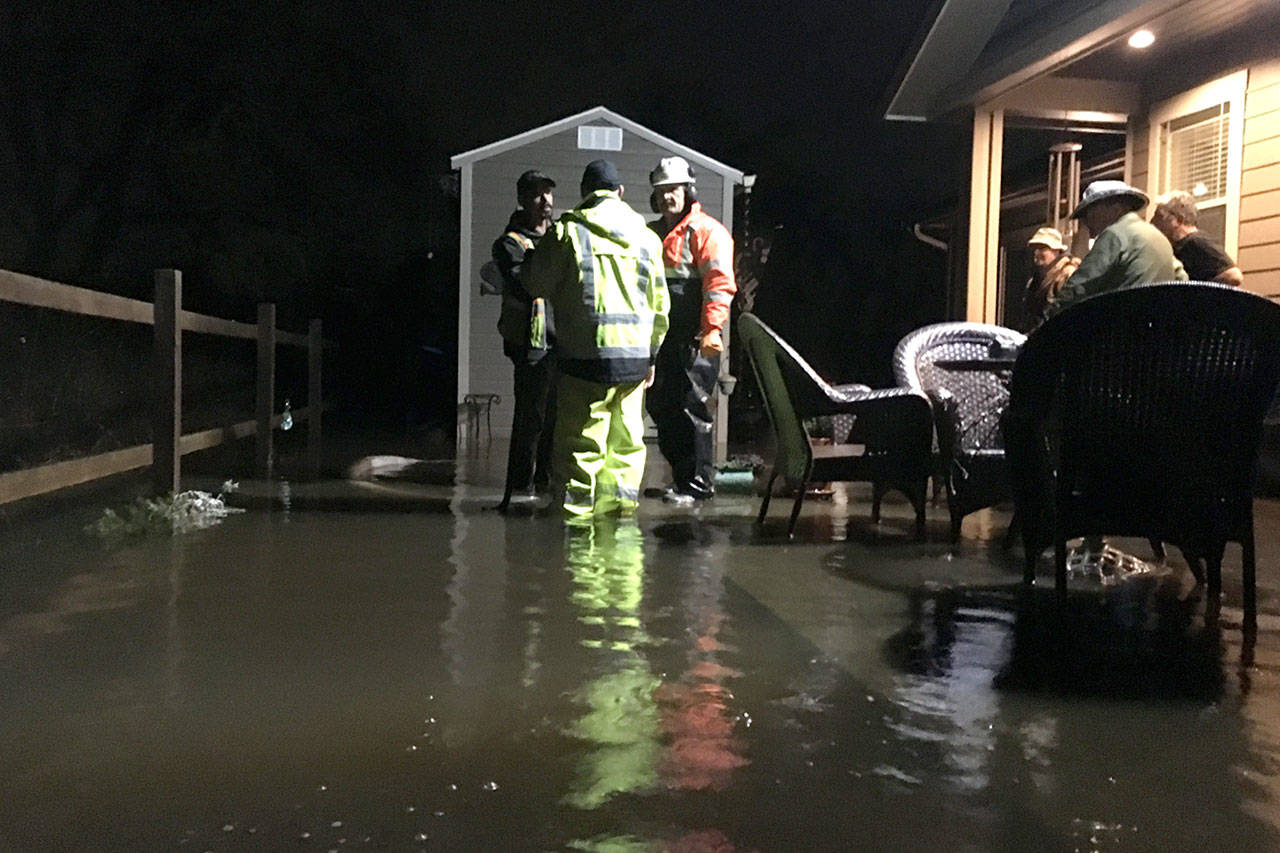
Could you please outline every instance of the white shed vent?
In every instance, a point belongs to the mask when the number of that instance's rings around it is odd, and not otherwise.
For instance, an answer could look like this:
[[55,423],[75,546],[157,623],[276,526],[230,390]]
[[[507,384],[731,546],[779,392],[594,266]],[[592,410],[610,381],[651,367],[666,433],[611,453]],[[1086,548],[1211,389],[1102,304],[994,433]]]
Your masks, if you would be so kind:
[[585,150],[622,151],[622,129],[617,127],[593,125],[578,126],[578,135],[577,148]]

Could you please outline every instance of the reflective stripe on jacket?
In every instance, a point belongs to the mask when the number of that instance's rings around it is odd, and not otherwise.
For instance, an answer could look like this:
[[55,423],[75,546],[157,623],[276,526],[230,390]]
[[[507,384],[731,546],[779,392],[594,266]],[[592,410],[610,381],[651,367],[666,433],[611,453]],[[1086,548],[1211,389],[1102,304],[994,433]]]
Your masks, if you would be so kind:
[[668,293],[662,266],[660,241],[633,210],[614,192],[601,190],[588,195],[577,207],[565,213],[539,242],[522,280],[531,296],[548,298],[554,315],[558,368],[569,376],[614,385],[644,380],[668,328]]
[[[702,293],[702,307],[699,333],[703,335],[712,330],[722,331],[729,316],[731,303],[737,290],[734,274],[734,243],[731,235],[724,225],[702,211],[700,202],[693,202],[686,216],[663,236],[663,258],[667,282],[673,293],[700,286]],[[653,225],[661,227],[661,219]]]

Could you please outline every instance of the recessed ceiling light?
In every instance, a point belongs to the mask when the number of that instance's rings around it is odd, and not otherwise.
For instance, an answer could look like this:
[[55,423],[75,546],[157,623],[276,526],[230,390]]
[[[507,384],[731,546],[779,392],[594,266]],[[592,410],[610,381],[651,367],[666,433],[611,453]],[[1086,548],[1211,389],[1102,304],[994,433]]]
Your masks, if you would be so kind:
[[1128,45],[1133,48],[1138,49],[1144,49],[1152,45],[1155,40],[1155,36],[1151,31],[1144,29],[1140,29],[1132,34],[1128,40]]

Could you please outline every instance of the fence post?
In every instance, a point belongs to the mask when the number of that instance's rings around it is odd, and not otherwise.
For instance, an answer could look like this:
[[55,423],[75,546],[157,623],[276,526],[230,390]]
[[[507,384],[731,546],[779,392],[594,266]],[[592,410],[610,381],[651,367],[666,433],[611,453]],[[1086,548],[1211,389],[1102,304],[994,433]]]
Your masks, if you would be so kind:
[[272,472],[273,458],[273,421],[276,338],[276,306],[272,303],[259,303],[257,318],[257,369],[256,392],[255,472],[258,477],[269,478]]
[[321,319],[315,318],[310,320],[308,331],[308,393],[307,400],[308,412],[307,467],[311,477],[319,478],[321,463],[322,414],[323,408],[321,381],[323,340]]
[[157,269],[154,273],[154,396],[152,440],[152,478],[154,488],[158,494],[177,493],[180,483],[180,462],[182,354],[181,306],[182,302],[181,272],[173,269]]

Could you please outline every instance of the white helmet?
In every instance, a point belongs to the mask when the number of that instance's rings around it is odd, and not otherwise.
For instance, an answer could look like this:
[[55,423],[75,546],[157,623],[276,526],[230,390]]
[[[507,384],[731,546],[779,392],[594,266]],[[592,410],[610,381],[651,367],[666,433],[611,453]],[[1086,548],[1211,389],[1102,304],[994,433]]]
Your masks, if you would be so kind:
[[650,174],[650,181],[652,186],[679,184],[694,184],[695,180],[692,170],[689,164],[683,157],[676,156],[661,158],[658,165]]

